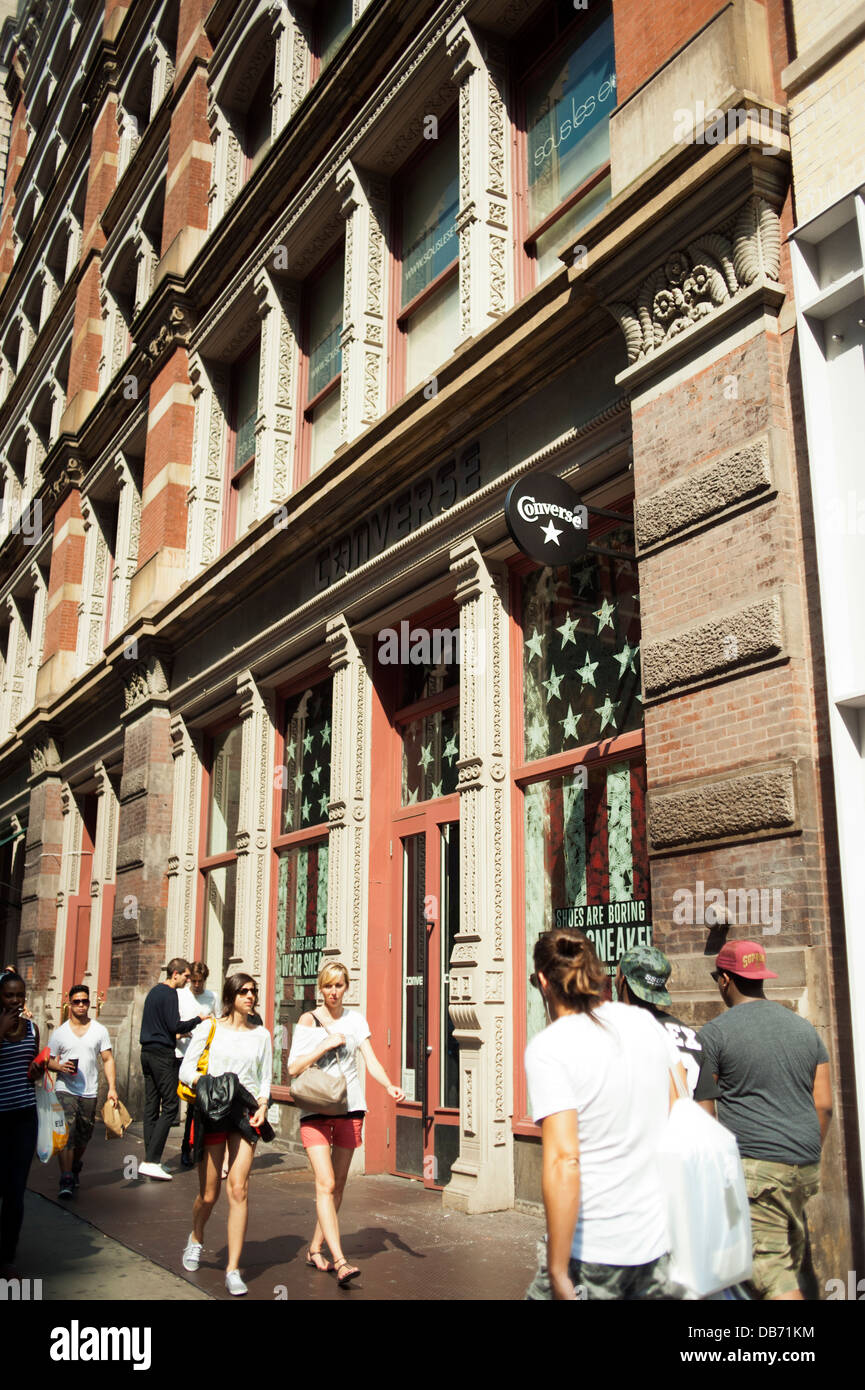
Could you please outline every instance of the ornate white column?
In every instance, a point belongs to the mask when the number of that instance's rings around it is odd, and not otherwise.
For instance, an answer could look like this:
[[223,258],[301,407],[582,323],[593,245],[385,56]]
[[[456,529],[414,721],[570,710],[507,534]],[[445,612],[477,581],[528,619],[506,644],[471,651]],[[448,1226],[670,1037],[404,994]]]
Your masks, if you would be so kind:
[[236,838],[237,856],[234,951],[240,969],[245,969],[259,980],[262,1005],[267,986],[266,949],[269,910],[274,781],[275,720],[273,695],[259,688],[250,670],[239,673],[237,686],[241,699],[242,737],[240,803]]
[[239,186],[240,164],[240,143],[228,119],[211,93],[208,105],[208,121],[211,132],[211,142],[213,146],[212,179],[208,194],[208,230],[212,232],[236,197]]
[[510,1087],[512,996],[508,959],[511,912],[510,855],[510,799],[508,781],[508,660],[505,574],[484,560],[472,536],[451,548],[451,565],[460,613],[460,749],[458,786],[460,794],[460,924],[450,961],[450,1012],[460,1053],[460,1152],[444,1195],[444,1205],[465,1211],[486,1211],[507,1208],[513,1204],[513,1146],[510,1122],[513,1107]]
[[58,1024],[63,1021],[61,1014],[66,951],[70,920],[70,907],[72,899],[76,897],[79,884],[83,821],[76,801],[68,784],[64,782],[61,787],[61,802],[63,818],[60,886],[56,898],[56,916],[53,966],[46,993],[47,997],[54,1007]]
[[283,502],[291,491],[293,451],[296,434],[294,425],[298,348],[299,297],[295,286],[278,280],[265,268],[256,274],[253,285],[261,324],[258,408],[255,430],[256,452],[254,483],[254,515],[261,517]]
[[91,880],[91,919],[85,982],[91,985],[95,993],[98,982],[99,966],[103,930],[111,931],[111,922],[104,923],[105,892],[115,884],[119,801],[104,763],[100,760],[96,765],[98,808]]
[[[46,446],[33,424],[29,422],[26,428],[27,438],[27,446],[25,468],[25,476],[23,493],[27,499],[31,499],[38,491],[42,483],[42,466],[46,453]],[[52,422],[54,415],[54,397],[52,393],[52,406],[51,410]]]
[[81,507],[85,538],[82,590],[83,597],[78,606],[78,622],[76,652],[76,669],[80,673],[98,661],[104,649],[103,639],[105,620],[109,557],[107,544],[101,523],[89,497],[81,497]]
[[70,207],[65,216],[68,232],[67,252],[64,276],[64,285],[77,266],[80,253],[82,232],[81,225]]
[[222,518],[224,459],[228,386],[228,371],[222,364],[205,362],[198,353],[190,358],[189,370],[194,408],[193,443],[191,482],[188,494],[187,563],[187,577],[191,578],[216,558],[219,548],[219,536]]
[[289,4],[290,22],[282,31],[280,44],[276,52],[276,76],[283,88],[280,111],[284,115],[274,134],[290,119],[306,95],[310,87],[312,39],[307,10],[301,5]]
[[195,949],[197,865],[201,808],[201,785],[202,761],[199,735],[193,736],[180,715],[174,715],[170,722],[171,751],[174,762],[174,779],[169,859],[167,868],[168,896],[166,920],[166,959],[178,956],[191,960]]
[[143,228],[140,218],[136,218],[133,225],[132,234],[135,249],[136,271],[136,284],[134,300],[134,313],[138,314],[149,298],[152,292],[156,270],[159,259],[159,251],[152,243]]
[[9,639],[7,660],[8,714],[8,729],[13,731],[24,711],[23,706],[28,654],[29,638],[19,607],[12,595],[7,595],[6,600],[9,617]]
[[151,121],[173,84],[175,75],[175,66],[166,47],[153,25],[150,30],[148,42],[153,73],[149,117]]
[[342,959],[349,967],[351,978],[351,1003],[364,1008],[366,999],[367,917],[368,894],[370,753],[372,693],[368,644],[354,637],[343,613],[327,622],[326,638],[330,651],[329,665],[333,675],[333,712],[328,861],[328,944],[324,954]]
[[51,312],[58,297],[59,290],[53,275],[48,268],[44,258],[40,264],[40,277],[42,281],[42,298],[40,310],[40,325],[45,323]]
[[387,190],[383,180],[361,172],[349,160],[337,173],[337,189],[341,199],[341,211],[346,220],[343,330],[342,334],[341,433],[343,439],[351,440],[380,415],[384,398],[386,288],[385,263],[385,228],[387,217]]
[[461,337],[466,338],[478,334],[511,306],[513,295],[508,247],[511,239],[511,197],[504,100],[506,65],[505,53],[491,38],[479,36],[463,18],[449,31],[447,46],[459,87],[459,171],[460,205],[457,221],[460,255],[460,305]]
[[112,575],[111,612],[109,623],[109,638],[115,636],[125,625],[129,612],[131,585],[137,566],[141,510],[141,494],[133,471],[124,454],[119,452],[114,462],[118,491],[118,508],[117,535]]
[[47,586],[46,577],[39,563],[35,561],[30,565],[30,573],[33,586],[33,603],[31,631],[29,635],[27,666],[22,705],[22,711],[31,709],[35,701],[37,678],[44,648],[44,637],[47,614]]
[[137,117],[126,109],[122,104],[118,103],[117,113],[118,133],[119,139],[117,161],[117,180],[120,181],[134,154],[139,142],[140,136]]

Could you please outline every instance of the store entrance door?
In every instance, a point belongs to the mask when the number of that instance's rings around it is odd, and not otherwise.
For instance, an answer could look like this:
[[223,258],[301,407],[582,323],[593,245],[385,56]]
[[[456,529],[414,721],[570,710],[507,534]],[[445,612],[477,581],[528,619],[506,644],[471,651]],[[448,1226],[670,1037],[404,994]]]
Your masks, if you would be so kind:
[[402,980],[399,1019],[400,1083],[407,1100],[397,1106],[394,1172],[422,1179],[427,1187],[441,1188],[449,1181],[451,1166],[459,1153],[459,1087],[458,1050],[449,1013],[449,963],[459,916],[459,847],[458,796],[448,796],[419,809],[404,809],[396,825],[393,845],[395,902],[392,920],[402,939],[391,941],[394,954],[399,950],[401,958],[396,976]]

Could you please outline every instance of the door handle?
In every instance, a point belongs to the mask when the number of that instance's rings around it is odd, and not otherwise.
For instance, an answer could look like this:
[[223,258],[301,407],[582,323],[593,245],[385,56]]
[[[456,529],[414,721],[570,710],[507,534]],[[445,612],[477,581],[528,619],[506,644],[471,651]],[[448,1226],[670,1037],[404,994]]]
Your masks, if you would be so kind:
[[433,1052],[433,1050],[432,1046],[427,1045],[426,1050],[426,1054],[427,1056],[431,1056]]

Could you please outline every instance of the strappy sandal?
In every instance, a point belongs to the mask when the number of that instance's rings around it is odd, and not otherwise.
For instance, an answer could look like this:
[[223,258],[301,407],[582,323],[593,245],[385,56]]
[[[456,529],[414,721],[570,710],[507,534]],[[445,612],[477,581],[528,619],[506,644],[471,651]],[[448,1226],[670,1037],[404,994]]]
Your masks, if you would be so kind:
[[348,1285],[351,1280],[360,1275],[360,1269],[349,1265],[344,1256],[341,1260],[337,1261],[334,1267],[337,1273],[337,1280],[340,1287],[344,1287]]
[[[310,1267],[315,1269],[319,1272],[329,1273],[333,1272],[334,1268],[333,1264],[324,1256],[321,1249],[314,1251],[308,1247],[306,1254],[306,1264]],[[319,1260],[324,1263],[318,1263]]]

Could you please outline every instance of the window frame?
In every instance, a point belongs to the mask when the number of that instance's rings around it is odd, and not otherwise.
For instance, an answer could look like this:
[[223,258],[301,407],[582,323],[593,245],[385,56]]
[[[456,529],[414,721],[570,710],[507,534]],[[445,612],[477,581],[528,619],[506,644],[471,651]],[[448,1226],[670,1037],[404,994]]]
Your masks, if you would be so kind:
[[310,359],[311,307],[316,288],[342,255],[343,275],[342,331],[345,325],[345,265],[346,243],[342,237],[326,254],[304,280],[301,295],[300,329],[299,410],[300,427],[297,460],[297,488],[312,477],[312,445],[316,411],[335,393],[341,393],[342,377],[342,347],[340,347],[340,370],[311,398],[307,399],[310,377]]
[[[276,50],[271,49],[270,55],[254,90],[242,119],[242,131],[240,143],[242,162],[241,166],[240,187],[244,187],[262,165],[273,145],[273,108],[272,99],[276,81]],[[269,93],[266,103],[270,116],[270,127],[267,139],[258,150],[250,151],[250,138],[252,131],[251,115],[257,99],[261,94],[269,75],[270,80]]]
[[[243,736],[243,720],[239,707],[235,711],[210,726],[204,731],[201,770],[201,787],[199,840],[197,862],[198,887],[195,932],[195,953],[197,958],[203,959],[206,941],[207,885],[209,874],[215,870],[235,865],[235,874],[238,860],[236,837],[234,848],[214,855],[207,855],[207,845],[210,827],[211,791],[216,738],[236,726],[241,732],[241,745]],[[241,781],[241,798],[243,790]]]
[[[529,224],[528,141],[527,95],[530,84],[558,54],[569,51],[581,28],[591,23],[593,16],[590,11],[575,11],[572,19],[547,46],[540,50],[517,72],[515,80],[516,118],[512,126],[512,148],[516,193],[514,248],[516,261],[515,278],[518,298],[522,298],[541,283],[538,269],[537,240],[609,176],[611,167],[609,159],[589,176],[536,225]],[[540,16],[534,15],[522,34],[533,34],[537,29]],[[567,237],[563,234],[562,243],[566,243]],[[514,47],[519,47],[519,36]],[[610,114],[617,108],[613,105]]]
[[[390,218],[393,248],[391,258],[389,292],[392,309],[389,315],[389,358],[388,408],[398,403],[406,394],[408,325],[413,315],[454,277],[458,277],[460,264],[459,237],[456,237],[456,254],[452,262],[414,296],[405,306],[401,307],[404,248],[404,190],[408,180],[432,153],[437,142],[423,140],[397,173],[393,183]],[[454,106],[439,120],[438,139],[450,135],[455,128],[458,132],[458,107]],[[459,156],[457,152],[457,177],[459,173]]]
[[326,65],[322,66],[322,17],[328,0],[319,0],[312,17],[310,78],[310,86],[316,83],[324,70],[330,67],[355,26],[356,21],[353,12],[353,5],[348,5],[352,13],[348,28],[344,32],[342,39],[338,42],[330,59]]
[[[318,842],[329,846],[330,830],[329,819],[314,825],[283,833],[281,823],[284,788],[277,783],[283,780],[274,778],[271,813],[271,872],[270,905],[267,934],[267,997],[269,1012],[269,1027],[273,1038],[277,1026],[276,1003],[276,956],[279,864],[280,856],[291,849]],[[331,683],[332,701],[335,694],[334,673],[326,662],[313,667],[277,690],[275,704],[275,718],[274,767],[284,768],[285,724],[290,703],[299,693],[328,679]],[[290,1087],[272,1084],[272,1100],[287,1102],[291,1100]],[[331,801],[331,790],[329,786],[327,799]]]
[[[526,760],[524,752],[523,630],[521,581],[526,574],[545,567],[525,556],[518,555],[507,561],[510,599],[509,625],[511,766],[510,771],[513,879],[512,877],[514,1057],[523,1057],[527,1043],[527,998],[530,985],[523,967],[526,955],[524,789],[531,784],[549,781],[582,765],[591,770],[616,762],[645,762],[645,727],[594,741],[540,759]],[[515,1068],[511,1129],[515,1136],[540,1138],[541,1128],[533,1122],[529,1113],[527,1084],[524,1067]],[[594,544],[618,524],[610,517],[590,517],[589,543]],[[611,510],[635,504],[632,492],[626,492],[605,505]],[[623,521],[632,521],[633,511],[623,513]]]
[[242,538],[237,531],[238,493],[238,483],[250,470],[254,471],[257,461],[256,437],[253,429],[253,452],[237,469],[236,464],[241,370],[254,356],[258,355],[258,370],[256,374],[256,421],[259,413],[258,386],[260,378],[260,367],[261,337],[257,336],[230,365],[230,374],[223,502],[222,553]]

